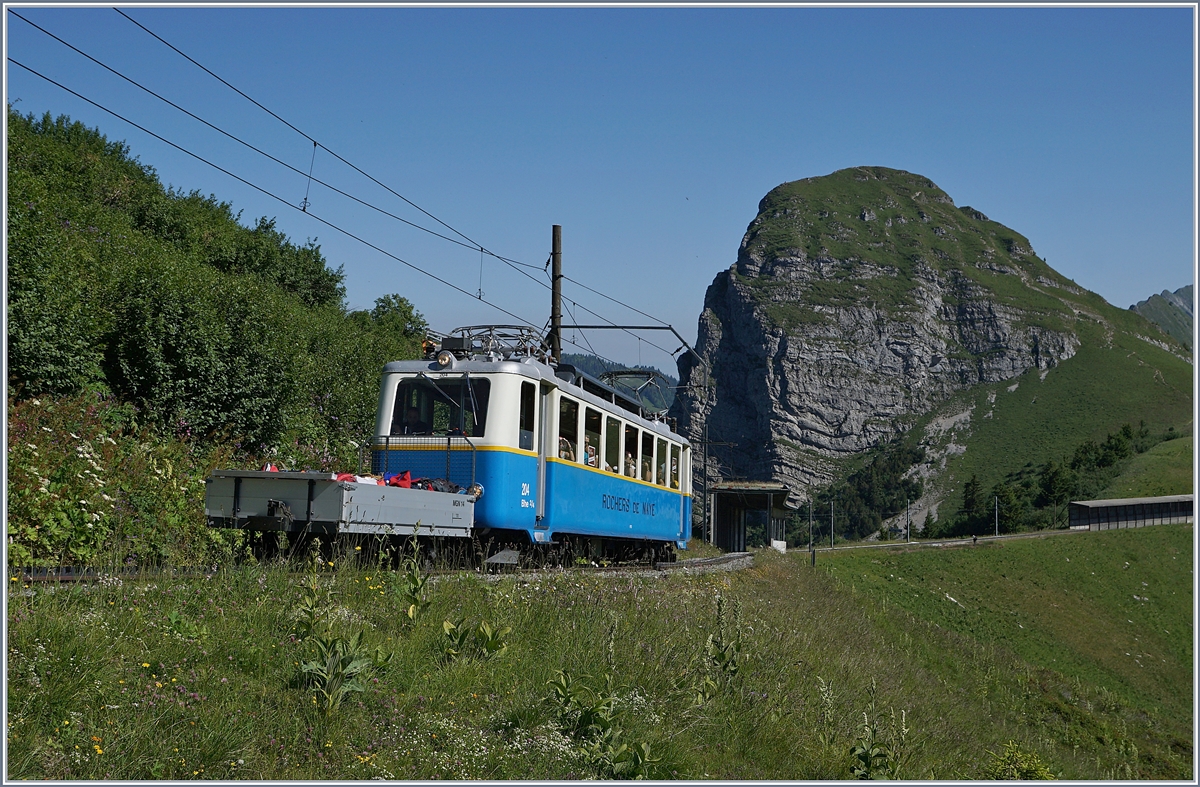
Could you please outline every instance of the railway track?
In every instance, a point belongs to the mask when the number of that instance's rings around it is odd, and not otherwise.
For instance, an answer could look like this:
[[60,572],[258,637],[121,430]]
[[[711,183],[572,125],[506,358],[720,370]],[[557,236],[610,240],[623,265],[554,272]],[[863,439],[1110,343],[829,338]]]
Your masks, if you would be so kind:
[[[500,564],[481,570],[477,568],[430,568],[423,572],[431,576],[443,576],[470,571],[498,577],[515,575],[553,572],[583,574],[667,574],[672,573],[697,574],[718,571],[732,571],[747,568],[753,563],[753,553],[739,552],[707,558],[684,559],[672,562],[642,563],[622,563],[609,565],[531,566]],[[117,578],[123,581],[149,580],[165,577],[181,579],[186,578],[212,577],[218,572],[212,568],[191,568],[169,567],[107,569],[88,567],[64,566],[52,568],[30,568],[11,570],[9,579],[25,585],[86,584],[110,582]],[[245,566],[235,566],[232,570],[244,570]],[[305,570],[297,566],[297,573]]]

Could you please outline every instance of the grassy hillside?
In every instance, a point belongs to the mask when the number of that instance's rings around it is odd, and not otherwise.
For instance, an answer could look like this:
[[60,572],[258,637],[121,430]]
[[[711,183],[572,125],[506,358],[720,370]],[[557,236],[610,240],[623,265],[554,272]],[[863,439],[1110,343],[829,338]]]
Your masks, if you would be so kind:
[[1129,467],[1104,490],[1098,499],[1171,495],[1194,493],[1194,436],[1183,438],[1159,444],[1131,461]]
[[1191,768],[1194,645],[1193,616],[1194,527],[1180,525],[1021,539],[953,549],[902,551],[858,550],[823,556],[825,571],[881,603],[898,606],[914,618],[959,635],[975,645],[988,645],[1061,682],[1059,689],[1044,692],[1045,717],[1067,741],[1100,740],[1113,747],[1122,736],[1135,745],[1142,777],[1166,777],[1174,768]]
[[1190,432],[1192,417],[1192,367],[1171,354],[1116,330],[1106,347],[1090,328],[1082,332],[1085,342],[1074,357],[1043,374],[1034,369],[1008,382],[973,388],[941,411],[973,407],[966,435],[956,439],[967,451],[947,460],[947,476],[942,479],[943,487],[960,487],[963,481],[975,474],[987,488],[1007,474],[1020,469],[1070,457],[1077,444],[1086,439],[1101,440],[1123,424],[1145,422],[1147,428],[1158,435],[1173,427],[1180,433]]
[[[820,555],[815,571],[803,555],[757,554],[755,567],[737,573],[663,577],[548,573],[489,580],[466,574],[437,577],[412,597],[413,575],[337,557],[306,574],[274,565],[224,570],[210,577],[106,577],[91,586],[55,590],[16,581],[8,609],[9,778],[560,779],[624,776],[702,779],[847,779],[860,769],[904,779],[988,777],[1009,743],[1064,778],[1191,778],[1191,528],[1162,527],[1127,533],[1065,536],[980,549],[885,554],[877,549]],[[364,659],[330,666],[316,657],[322,644]],[[415,618],[395,612],[417,598]],[[337,678],[354,678],[339,694]]]
[[[783,184],[769,192],[759,204],[759,213],[747,231],[744,255],[764,260],[802,256],[837,263],[826,273],[802,284],[765,277],[739,279],[757,293],[765,315],[786,327],[828,319],[814,306],[836,306],[870,302],[898,318],[914,305],[915,272],[923,265],[950,276],[958,275],[988,290],[996,301],[1019,310],[1025,322],[1060,331],[1069,323],[1069,313],[1054,295],[1028,286],[1029,281],[1042,281],[1050,288],[1075,287],[1034,254],[1028,239],[970,207],[957,208],[949,195],[921,175],[882,167],[858,167]],[[952,281],[955,291],[946,293],[945,301],[953,305],[955,297],[976,297],[959,283]],[[888,275],[862,275],[861,263],[884,268]],[[787,291],[786,303],[775,296],[775,290]],[[797,286],[804,297],[796,300]]]
[[1194,298],[1192,285],[1188,285],[1172,293],[1165,291],[1159,295],[1154,295],[1130,308],[1155,323],[1165,332],[1191,350],[1193,343],[1193,310]]
[[[400,295],[382,296],[371,311],[349,312],[344,305],[341,270],[328,266],[315,240],[296,245],[265,216],[247,227],[227,202],[168,187],[124,145],[67,118],[23,116],[10,110],[7,119],[8,161],[7,314],[9,458],[9,559],[23,565],[86,561],[108,549],[136,561],[162,559],[165,550],[194,560],[210,540],[191,531],[203,530],[202,477],[215,461],[254,467],[268,457],[289,467],[345,467],[357,461],[357,444],[373,429],[380,370],[385,362],[415,355],[425,327],[420,314]],[[157,488],[153,480],[165,471],[179,483]]]

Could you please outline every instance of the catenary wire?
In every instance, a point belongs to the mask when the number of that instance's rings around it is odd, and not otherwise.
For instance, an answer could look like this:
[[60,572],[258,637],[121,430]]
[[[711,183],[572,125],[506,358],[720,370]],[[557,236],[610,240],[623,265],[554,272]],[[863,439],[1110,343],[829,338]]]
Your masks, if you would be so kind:
[[329,184],[287,163],[182,107],[69,43],[27,19],[9,8],[13,15],[86,58],[131,84],[213,130],[289,170],[323,186],[340,195],[409,226],[463,247],[488,253],[477,245],[473,245],[455,239],[405,219]]
[[[314,181],[336,193],[395,220],[465,248],[478,249],[481,254],[492,256],[513,267],[513,264],[536,268],[516,261],[501,257],[478,244],[471,245],[447,236],[407,220],[373,204],[361,199],[318,178],[312,177],[311,171],[307,173],[289,164],[188,110],[113,68],[98,59],[10,9],[12,14],[49,37],[129,83],[157,99],[217,132],[285,168],[299,175],[305,176],[309,182]],[[315,151],[318,146],[335,156],[337,155],[324,146],[296,129],[284,120],[256,102],[234,87],[230,86],[234,90],[261,108],[313,142]],[[515,267],[516,271],[545,289],[551,289],[550,285]],[[578,303],[579,308],[597,318],[616,326],[613,321],[592,310]],[[596,291],[571,279],[573,283],[623,306],[619,301]],[[647,343],[670,355],[669,351],[647,340]],[[301,212],[307,212],[307,194],[306,199],[301,208]],[[660,320],[637,310],[633,310],[659,322]],[[229,84],[213,73],[214,77],[227,85]],[[193,59],[180,52],[182,56],[195,63]],[[211,74],[208,70],[196,62],[196,65]],[[636,336],[631,331],[623,331]],[[163,43],[170,47],[171,45],[164,41]],[[343,162],[350,166],[355,166],[347,162]],[[135,25],[139,23],[131,19]],[[147,30],[149,34],[154,35],[151,31]],[[457,233],[465,238],[462,233]]]
[[337,159],[431,219],[465,240],[475,248],[502,261],[531,268],[537,267],[519,261],[506,258],[492,252],[460,231],[448,224],[361,169],[260,103],[182,51],[118,8],[112,9],[151,36],[223,84],[309,141],[319,146]]
[[[230,171],[167,139],[110,109],[90,99],[33,69],[10,56],[7,60],[17,66],[65,91],[189,156],[280,202],[297,211],[301,210],[282,197]],[[306,215],[321,223],[414,270],[465,295],[473,300],[477,300],[525,324],[530,324],[528,320],[498,305],[486,300],[477,298],[472,294],[452,283],[396,255],[389,252],[311,212],[307,212]]]
[[[508,264],[534,269],[538,266],[505,257],[489,250],[485,247],[389,187],[307,134],[206,67],[118,8],[112,9],[136,26],[205,72],[309,141],[319,146],[332,156],[433,220],[472,244],[470,248],[478,248],[481,252]],[[591,288],[572,278],[564,276],[564,278],[592,293],[655,321],[667,325],[661,319],[648,314],[617,299]],[[581,306],[584,310],[600,319],[605,319],[595,312]],[[664,353],[671,354],[667,349],[659,347]],[[530,280],[539,281],[533,277],[529,276]],[[425,228],[421,228],[428,232],[434,232]],[[441,237],[446,237],[436,233],[432,233]]]
[[[545,289],[551,289],[550,285],[515,267],[519,265],[536,269],[536,267],[497,255],[400,195],[395,195],[475,245],[462,242],[407,220],[331,185],[285,162],[182,107],[10,9],[15,16],[54,40],[166,104],[217,132],[293,172],[319,184],[353,201],[407,225],[466,248],[476,249],[505,263]],[[313,143],[315,149],[319,146],[344,163],[385,188],[387,187],[253,99],[119,10],[113,9],[149,34],[227,86]],[[663,321],[583,284],[572,278],[564,276],[568,280],[588,291],[665,325]],[[581,304],[575,303],[578,308],[616,327],[614,322]],[[637,336],[642,341],[670,356],[670,350]],[[302,205],[300,211],[307,213],[307,205]],[[587,341],[588,351],[595,352]],[[631,331],[620,329],[626,333],[635,336]]]

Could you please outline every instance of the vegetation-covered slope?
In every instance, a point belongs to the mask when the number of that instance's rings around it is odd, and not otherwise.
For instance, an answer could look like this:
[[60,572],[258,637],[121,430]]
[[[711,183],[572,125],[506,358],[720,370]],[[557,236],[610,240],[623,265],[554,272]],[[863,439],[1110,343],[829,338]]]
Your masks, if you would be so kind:
[[[956,208],[951,197],[924,176],[881,167],[858,167],[782,184],[761,200],[758,215],[749,227],[738,257],[741,266],[771,269],[773,261],[802,258],[829,261],[831,270],[802,283],[794,277],[753,276],[747,280],[758,292],[767,314],[786,325],[823,320],[828,307],[870,303],[890,314],[902,314],[915,305],[918,267],[927,266],[941,274],[961,274],[989,290],[998,302],[1022,310],[1026,319],[1059,331],[1071,324],[1056,296],[1027,286],[1031,280],[1050,288],[1077,288],[1033,253],[1030,242],[1019,233],[993,221],[971,207]],[[774,302],[773,288],[788,286],[787,303]],[[884,270],[884,275],[874,275],[875,268]],[[861,265],[873,269],[864,275]]]
[[[549,573],[493,578],[454,573],[430,580],[416,618],[395,612],[412,586],[410,574],[339,556],[306,579],[273,564],[165,581],[128,576],[48,593],[33,585],[8,604],[8,777],[26,779],[571,779],[618,776],[699,779],[847,779],[868,774],[906,780],[995,777],[1009,741],[1044,772],[1087,782],[1116,778],[1192,778],[1190,527],[1166,526],[1133,532],[1067,535],[991,547],[892,554],[876,549],[819,554],[815,570],[804,555],[757,554],[752,570],[712,575],[631,576]],[[324,641],[362,657],[345,689],[348,669],[317,660]]]
[[1165,332],[1190,349],[1193,345],[1194,317],[1194,290],[1191,284],[1172,292],[1164,291],[1132,306],[1130,308],[1155,323]]
[[628,369],[656,373],[662,376],[663,381],[656,383],[652,382],[639,392],[635,389],[647,381],[643,378],[631,377],[619,378],[615,384],[636,398],[640,397],[648,409],[657,410],[669,409],[675,398],[675,388],[678,384],[677,379],[652,366],[626,366],[603,360],[595,355],[580,353],[563,353],[562,361],[598,379],[606,372],[618,369],[624,370]]
[[[124,509],[133,524],[159,519],[149,511],[167,504],[152,492],[134,501],[135,480],[106,466],[67,471],[82,453],[92,457],[112,440],[135,440],[153,454],[173,443],[190,455],[229,448],[228,461],[250,463],[268,455],[315,467],[356,461],[357,445],[372,429],[382,364],[415,354],[425,326],[419,314],[401,296],[383,296],[371,312],[348,312],[344,305],[341,271],[329,269],[317,243],[293,244],[266,217],[246,228],[230,206],[213,198],[163,187],[152,168],[132,157],[127,147],[66,118],[24,116],[8,113],[8,266],[9,534],[15,538],[10,555],[23,560],[80,560],[114,538]],[[202,486],[189,492],[187,520],[202,524]],[[198,458],[190,473],[204,473],[207,460]],[[174,453],[169,460],[177,471],[187,463]]]

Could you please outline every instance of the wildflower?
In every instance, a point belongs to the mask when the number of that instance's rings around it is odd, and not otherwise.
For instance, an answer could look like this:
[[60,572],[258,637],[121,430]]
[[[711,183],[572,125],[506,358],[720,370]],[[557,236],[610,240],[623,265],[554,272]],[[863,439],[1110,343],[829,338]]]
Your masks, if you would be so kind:
[[150,664],[145,662],[143,662],[141,666],[144,668],[149,668]]
[[356,545],[355,548],[356,551],[361,551],[361,546]]

